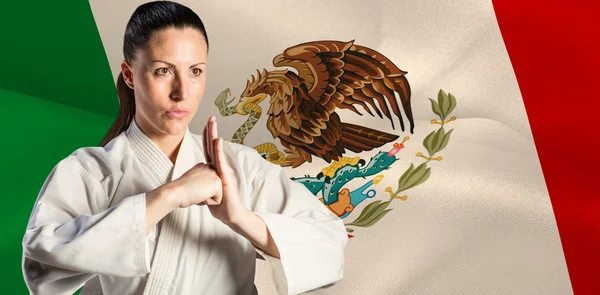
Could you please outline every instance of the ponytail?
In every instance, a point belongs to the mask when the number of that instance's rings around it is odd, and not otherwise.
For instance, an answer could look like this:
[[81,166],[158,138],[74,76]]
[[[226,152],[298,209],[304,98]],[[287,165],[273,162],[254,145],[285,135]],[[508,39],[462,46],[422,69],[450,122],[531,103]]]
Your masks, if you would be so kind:
[[122,72],[120,73],[117,80],[116,84],[116,88],[119,101],[120,105],[117,117],[115,121],[108,131],[103,140],[101,141],[100,146],[105,146],[105,145],[124,131],[128,129],[130,124],[134,117],[135,111],[135,102],[134,91],[125,83]]

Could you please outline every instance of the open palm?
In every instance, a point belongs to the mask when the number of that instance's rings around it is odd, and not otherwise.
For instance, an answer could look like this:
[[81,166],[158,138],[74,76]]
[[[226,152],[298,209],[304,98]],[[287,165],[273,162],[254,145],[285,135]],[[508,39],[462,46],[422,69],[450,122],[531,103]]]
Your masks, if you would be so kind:
[[217,124],[215,117],[211,115],[203,131],[203,141],[204,153],[207,163],[211,164],[216,170],[218,175],[221,179],[222,185],[222,199],[220,204],[210,205],[208,207],[212,215],[224,223],[229,225],[233,223],[237,217],[241,216],[244,211],[246,211],[241,202],[234,173],[231,167],[227,162],[224,155],[223,146],[223,139],[218,137]]

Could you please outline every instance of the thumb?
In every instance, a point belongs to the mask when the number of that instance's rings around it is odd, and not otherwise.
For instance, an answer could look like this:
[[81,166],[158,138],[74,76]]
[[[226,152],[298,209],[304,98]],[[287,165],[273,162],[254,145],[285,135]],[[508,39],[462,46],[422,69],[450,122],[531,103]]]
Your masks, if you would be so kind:
[[212,206],[221,204],[223,195],[223,192],[222,187],[219,183],[217,186],[216,194],[204,202],[208,205],[211,206]]
[[223,140],[224,139],[220,138],[215,139],[216,161],[216,168],[223,185],[229,185],[233,183],[233,170],[227,162],[224,152],[223,147]]

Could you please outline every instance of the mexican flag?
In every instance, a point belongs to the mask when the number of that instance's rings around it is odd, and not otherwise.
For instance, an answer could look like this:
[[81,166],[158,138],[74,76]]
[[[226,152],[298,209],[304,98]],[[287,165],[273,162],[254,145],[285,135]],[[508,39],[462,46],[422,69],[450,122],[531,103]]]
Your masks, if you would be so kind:
[[[595,294],[599,288],[593,283],[600,259],[598,168],[600,161],[594,149],[600,142],[596,125],[597,91],[598,46],[591,42],[600,30],[594,21],[593,4],[538,1],[522,3],[513,0],[415,1],[179,1],[199,14],[207,29],[210,46],[206,92],[189,130],[200,134],[209,115],[216,115],[221,137],[254,148],[268,160],[283,166],[291,179],[303,184],[334,213],[344,220],[349,237],[343,281],[310,294]],[[20,241],[39,188],[55,163],[80,146],[97,145],[115,118],[118,106],[114,84],[121,69],[124,26],[137,6],[148,1],[91,0],[58,2],[36,1],[12,2],[0,11],[3,39],[0,58],[5,66],[0,76],[0,94],[4,108],[3,181],[7,203],[3,208],[5,277],[7,294],[26,294],[20,269]],[[311,90],[302,99],[347,98],[343,107],[326,109],[337,121],[330,134],[344,138],[344,149],[338,154],[319,152],[331,148],[325,140],[317,141],[319,149],[304,148],[312,142],[283,135],[294,124],[271,118],[278,106],[275,102],[297,100],[282,90],[251,97],[244,94],[276,80],[283,85]],[[276,294],[266,264],[258,260],[256,282],[260,294]],[[281,78],[285,71],[294,73],[300,84]],[[318,85],[338,92],[318,91]]]

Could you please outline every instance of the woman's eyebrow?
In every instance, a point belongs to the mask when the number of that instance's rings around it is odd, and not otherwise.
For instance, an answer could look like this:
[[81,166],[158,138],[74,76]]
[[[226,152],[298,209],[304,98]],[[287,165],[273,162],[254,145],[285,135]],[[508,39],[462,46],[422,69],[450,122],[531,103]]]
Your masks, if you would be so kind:
[[205,62],[201,62],[196,64],[195,64],[191,66],[190,67],[190,68],[195,67],[199,65],[203,65],[201,64],[206,65],[206,63]]
[[[177,67],[173,64],[165,61],[159,60],[154,60],[150,61],[153,63],[158,62],[164,63],[174,68],[175,68]],[[206,65],[206,63],[205,62],[201,62],[190,66],[190,68],[192,68],[202,64]]]

